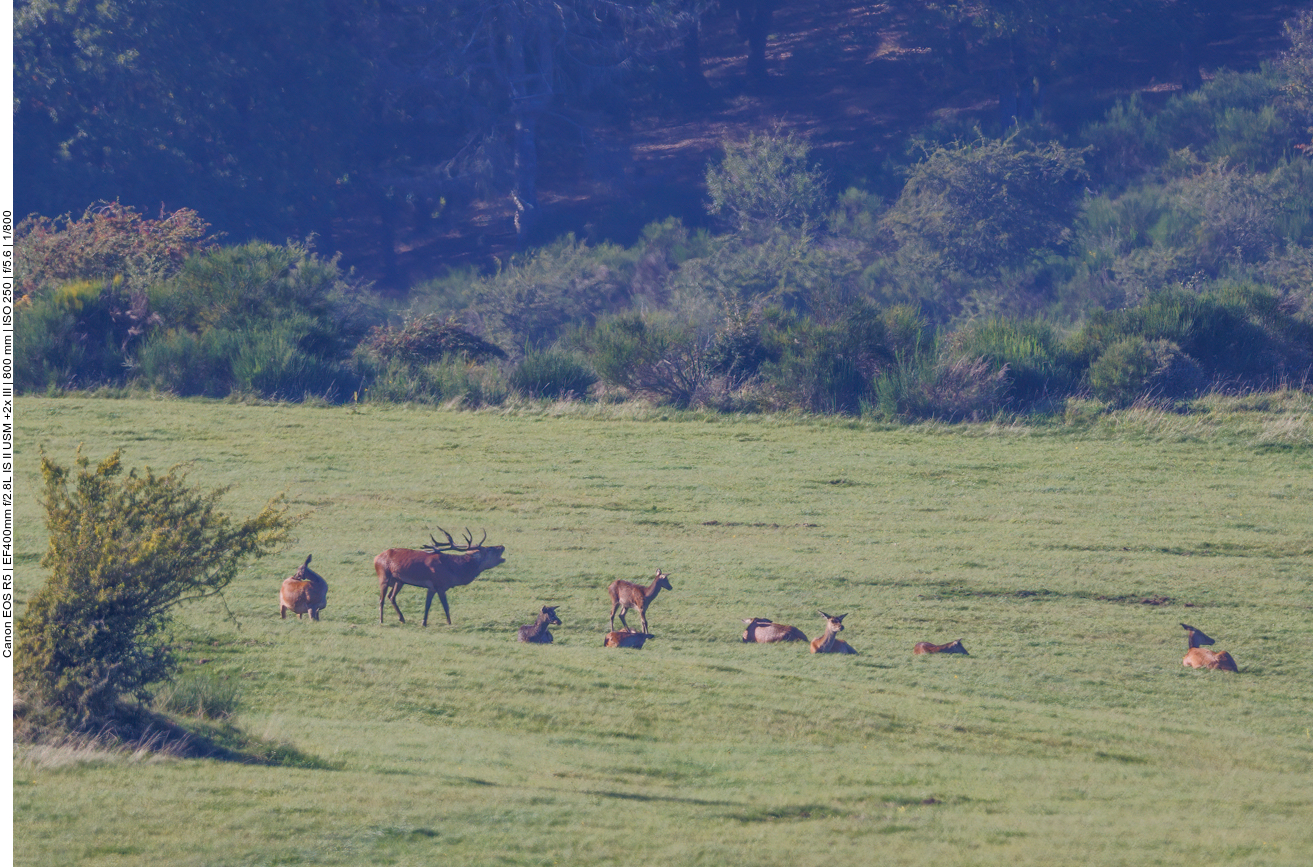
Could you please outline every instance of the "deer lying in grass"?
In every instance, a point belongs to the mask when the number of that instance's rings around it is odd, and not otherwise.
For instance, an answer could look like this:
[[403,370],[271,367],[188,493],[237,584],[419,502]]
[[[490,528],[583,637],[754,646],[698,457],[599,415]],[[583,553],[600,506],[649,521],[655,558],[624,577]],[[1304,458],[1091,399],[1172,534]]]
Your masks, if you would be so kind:
[[624,580],[615,580],[607,589],[613,603],[611,613],[611,631],[615,630],[615,619],[618,611],[623,626],[628,629],[624,614],[633,608],[640,612],[641,630],[644,634],[649,630],[645,612],[662,589],[673,590],[667,576],[659,568],[652,583],[646,588]]
[[808,641],[806,635],[796,627],[784,624],[776,623],[764,618],[752,618],[742,620],[747,626],[741,640],[746,643],[766,643],[786,641]]
[[603,647],[617,647],[641,649],[647,639],[654,637],[653,635],[645,632],[637,632],[626,628],[619,631],[612,631],[607,633],[604,639]]
[[300,620],[305,613],[310,614],[313,621],[319,621],[319,611],[326,608],[328,586],[325,580],[308,567],[313,556],[309,554],[303,565],[294,573],[283,581],[280,590],[280,616],[285,620],[287,610],[292,610]]
[[957,639],[946,644],[936,645],[926,642],[920,642],[915,644],[913,651],[914,655],[931,654],[939,653],[969,655],[968,652],[962,644],[961,639]]
[[1214,651],[1206,649],[1201,645],[1210,645],[1215,643],[1213,639],[1192,626],[1181,623],[1187,634],[1188,650],[1183,660],[1183,665],[1192,668],[1204,668],[1230,671],[1238,673],[1238,668],[1232,656],[1226,651]]
[[406,620],[395,600],[401,586],[410,585],[427,589],[422,625],[426,626],[434,594],[439,597],[449,626],[451,621],[446,592],[454,587],[468,585],[483,571],[503,563],[504,546],[485,546],[486,532],[478,545],[472,543],[472,534],[466,529],[466,545],[456,546],[450,534],[438,528],[447,538],[447,544],[438,543],[431,534],[432,545],[423,546],[422,550],[391,548],[379,554],[374,561],[380,588],[379,619],[382,624],[385,601],[391,601],[401,622]]
[[543,606],[534,624],[519,626],[518,637],[519,642],[536,643],[553,643],[553,636],[547,628],[548,625],[563,625],[557,616],[555,607]]
[[848,643],[838,638],[837,634],[844,629],[842,620],[847,615],[831,616],[822,611],[818,612],[827,620],[824,635],[812,641],[810,647],[811,653],[829,653],[852,654],[858,653]]

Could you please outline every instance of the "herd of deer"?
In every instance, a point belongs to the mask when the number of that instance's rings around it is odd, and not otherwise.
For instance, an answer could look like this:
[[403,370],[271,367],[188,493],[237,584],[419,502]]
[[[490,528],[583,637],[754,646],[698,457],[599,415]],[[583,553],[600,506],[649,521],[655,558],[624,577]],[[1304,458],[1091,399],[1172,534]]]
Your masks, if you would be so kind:
[[[391,548],[376,556],[374,563],[379,582],[379,622],[383,624],[385,603],[390,601],[402,623],[406,622],[395,596],[405,584],[427,590],[422,624],[426,627],[433,597],[439,596],[448,624],[452,623],[446,592],[454,587],[468,585],[482,572],[504,562],[504,546],[485,546],[487,534],[476,544],[467,528],[463,546],[456,543],[449,532],[439,529],[447,538],[445,545],[430,534],[431,543],[419,549]],[[602,640],[605,647],[641,648],[652,635],[648,630],[647,610],[662,589],[673,590],[667,575],[659,569],[648,587],[618,579],[607,587],[611,599],[610,630]],[[284,580],[280,590],[280,614],[283,619],[290,610],[300,618],[308,612],[314,621],[327,603],[328,586],[324,579],[309,568],[310,555],[294,574]],[[1182,623],[1187,635],[1188,651],[1182,662],[1184,666],[1238,672],[1235,661],[1228,652],[1205,649],[1215,641],[1195,627]],[[808,642],[807,636],[796,627],[762,618],[748,618],[742,639],[744,643]],[[821,611],[826,623],[823,635],[809,642],[811,653],[857,654],[855,648],[837,636],[843,629],[843,615],[833,616]],[[553,643],[553,637],[547,626],[562,625],[554,607],[543,605],[535,623],[518,627],[518,641],[529,643]],[[915,643],[913,654],[968,654],[960,638],[944,644]],[[642,630],[630,629],[624,614],[637,610]],[[616,615],[621,619],[622,630],[615,630]]]

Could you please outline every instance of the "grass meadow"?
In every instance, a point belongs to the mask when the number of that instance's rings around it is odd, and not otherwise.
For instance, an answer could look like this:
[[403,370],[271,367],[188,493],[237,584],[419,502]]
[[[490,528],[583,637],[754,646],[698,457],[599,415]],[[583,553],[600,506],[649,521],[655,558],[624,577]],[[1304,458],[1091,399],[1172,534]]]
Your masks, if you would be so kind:
[[[81,397],[19,400],[19,607],[41,580],[46,535],[37,502],[39,450],[64,464],[122,449],[127,467],[187,465],[196,484],[233,486],[224,503],[243,517],[282,491],[303,517],[294,546],[245,570],[222,597],[181,608],[175,630],[183,677],[227,684],[235,711],[224,723],[192,723],[248,760],[185,759],[75,745],[15,750],[15,860],[22,865],[432,865],[819,865],[833,863],[900,865],[1308,865],[1313,835],[1313,402],[1289,394],[1213,401],[1184,416],[1147,410],[1081,415],[1045,425],[883,426],[833,419],[680,414],[628,407],[531,406],[475,413],[389,406],[326,407]],[[421,628],[422,591],[402,590],[403,626],[389,607],[380,627],[373,555],[390,546],[418,546],[440,527],[506,545],[506,563],[450,594],[453,626],[438,613]],[[647,582],[659,566],[673,582],[648,611],[654,638],[640,651],[602,649],[613,578]],[[813,655],[800,645],[743,645],[741,619],[760,615],[821,634],[819,609],[842,615],[857,656]],[[278,618],[277,587],[309,555],[331,588],[321,623]],[[1238,660],[1238,674],[1183,668],[1184,621],[1200,627]],[[514,634],[544,603],[559,606],[553,646],[519,645]],[[961,638],[971,656],[913,657],[913,643]]]

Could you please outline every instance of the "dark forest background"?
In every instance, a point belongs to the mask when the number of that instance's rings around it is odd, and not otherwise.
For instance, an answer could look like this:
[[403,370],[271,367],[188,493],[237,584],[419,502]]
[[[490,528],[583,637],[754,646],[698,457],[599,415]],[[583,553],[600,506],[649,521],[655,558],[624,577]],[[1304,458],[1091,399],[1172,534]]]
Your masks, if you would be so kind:
[[446,0],[287,1],[15,3],[15,194],[20,226],[19,384],[28,391],[145,388],[183,395],[498,403],[516,396],[647,400],[733,411],[796,409],[898,419],[960,419],[1059,410],[1074,396],[1115,407],[1146,400],[1183,408],[1206,391],[1309,387],[1313,356],[1313,14],[1304,3],[1153,0],[856,3],[851,0]]

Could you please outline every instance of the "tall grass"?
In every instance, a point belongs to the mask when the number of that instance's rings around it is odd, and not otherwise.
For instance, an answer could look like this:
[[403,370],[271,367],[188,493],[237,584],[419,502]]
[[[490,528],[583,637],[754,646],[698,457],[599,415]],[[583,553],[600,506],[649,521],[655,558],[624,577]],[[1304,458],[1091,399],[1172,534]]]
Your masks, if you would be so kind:
[[[23,864],[482,863],[824,864],[842,860],[896,864],[1303,864],[1313,844],[1313,739],[1308,730],[1313,473],[1308,394],[1208,399],[1185,417],[1150,406],[1072,416],[1074,423],[886,426],[854,420],[765,415],[743,418],[621,405],[531,406],[459,413],[412,406],[266,406],[139,400],[21,399],[20,490],[36,491],[37,444],[54,456],[124,447],[129,464],[191,463],[198,484],[235,484],[227,503],[239,512],[283,489],[306,517],[294,548],[235,579],[223,599],[187,606],[177,623],[177,648],[188,670],[239,684],[241,699],[228,721],[256,742],[292,745],[249,764],[238,761],[16,763],[15,859]],[[453,625],[417,625],[423,595],[411,587],[398,597],[409,622],[379,621],[372,557],[388,546],[421,544],[436,527],[470,529],[507,548],[507,562],[450,594]],[[659,566],[672,580],[647,613],[654,637],[640,652],[602,649],[612,579],[645,580]],[[742,618],[763,615],[819,635],[821,610],[846,614],[844,635],[859,656],[812,656],[802,647],[741,644]],[[309,553],[330,587],[322,622],[278,619],[277,586]],[[44,535],[27,493],[20,502],[18,609],[39,580]],[[1185,670],[1183,621],[1203,628],[1239,661],[1240,674]],[[549,603],[564,621],[552,646],[520,645],[514,632]],[[970,657],[912,657],[912,643],[962,637]]]

